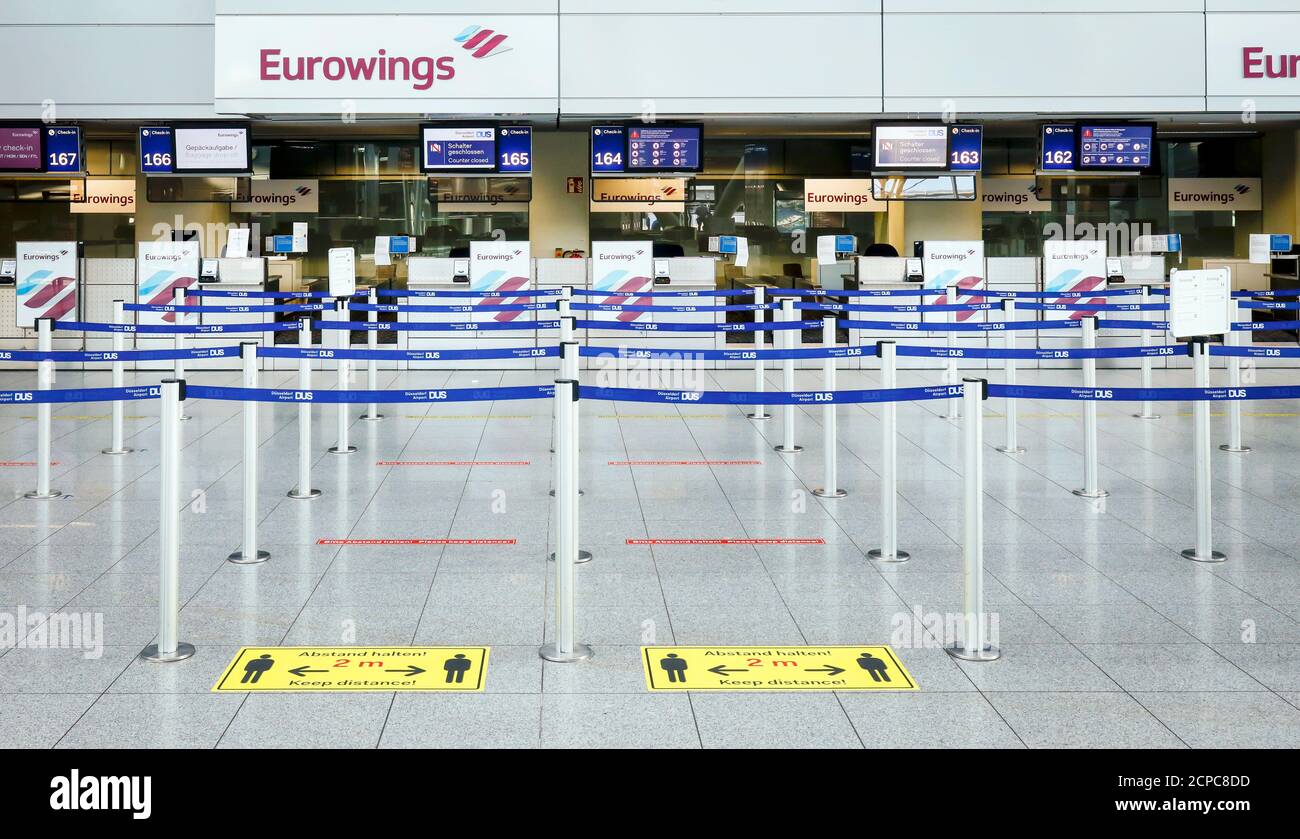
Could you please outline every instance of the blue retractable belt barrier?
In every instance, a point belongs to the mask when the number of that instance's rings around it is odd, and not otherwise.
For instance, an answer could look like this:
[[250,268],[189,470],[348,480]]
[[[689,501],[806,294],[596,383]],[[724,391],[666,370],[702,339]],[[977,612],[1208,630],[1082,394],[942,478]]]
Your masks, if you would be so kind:
[[705,323],[701,324],[683,323],[630,322],[580,319],[575,322],[575,328],[632,331],[712,332],[780,331],[787,330],[817,329],[822,326],[821,321],[768,322],[758,323],[749,322],[727,323]]
[[555,301],[532,303],[475,305],[471,304],[447,305],[387,304],[350,303],[348,308],[350,311],[455,313],[491,312],[496,311],[536,311],[557,309]]
[[1259,331],[1282,330],[1293,330],[1300,329],[1300,320],[1292,320],[1288,321],[1239,322],[1231,324],[1234,331]]
[[1106,319],[1098,318],[1097,327],[1103,329],[1111,328],[1118,329],[1135,329],[1147,331],[1168,331],[1169,325],[1167,321],[1126,320],[1114,319]]
[[1210,356],[1218,356],[1262,358],[1300,358],[1300,347],[1269,347],[1241,346],[1237,347],[1224,345],[1210,344],[1209,349]]
[[660,297],[724,297],[753,295],[753,290],[732,290],[704,289],[693,291],[627,291],[580,289],[575,288],[572,292],[575,296]]
[[1102,312],[1119,311],[1168,311],[1169,303],[1128,304],[1063,303],[1062,303],[1019,303],[1016,308],[1027,311],[1098,311]]
[[561,325],[559,320],[541,321],[477,322],[458,322],[436,323],[412,322],[360,322],[312,321],[313,327],[325,330],[368,331],[427,331],[472,332],[510,330],[534,330],[557,329]]
[[1141,288],[1117,288],[1088,291],[1069,290],[1061,291],[1011,291],[980,289],[960,289],[959,293],[963,295],[985,297],[1040,299],[1055,298],[1089,298],[1132,295],[1141,293]]
[[1081,320],[1043,321],[973,322],[920,322],[868,321],[847,319],[841,321],[839,325],[845,329],[886,330],[916,332],[986,332],[1057,329],[1076,329],[1081,327]]
[[135,386],[119,388],[94,388],[45,390],[0,391],[0,404],[74,403],[127,401],[157,398],[161,395],[161,387],[155,386]]
[[554,396],[554,385],[546,385],[455,389],[403,390],[309,390],[219,387],[188,385],[186,389],[189,398],[231,401],[250,401],[280,403],[319,403],[323,404],[344,403],[429,403],[520,400],[549,398]]
[[956,398],[962,396],[962,386],[940,385],[936,386],[884,389],[821,391],[797,391],[789,393],[762,391],[691,391],[585,387],[579,387],[579,397],[598,400],[693,404],[721,404],[808,405],[898,402]]
[[194,348],[181,349],[104,351],[56,351],[46,352],[19,350],[0,350],[0,361],[29,361],[33,362],[48,361],[73,363],[82,362],[143,361],[198,359],[241,356],[241,347],[237,345],[228,347]]
[[874,354],[874,345],[866,347],[805,348],[791,350],[777,349],[740,349],[728,350],[631,348],[625,347],[579,347],[579,356],[600,358],[613,357],[628,359],[677,359],[739,361],[797,359],[847,358],[868,356]]
[[301,328],[297,322],[194,325],[136,325],[106,324],[72,321],[55,321],[54,326],[56,330],[72,331],[171,335],[178,334],[203,334],[248,333],[296,330]]
[[1300,397],[1300,386],[1258,386],[1235,388],[1083,388],[1079,387],[1000,385],[990,384],[988,388],[990,397],[1026,399],[1139,402],[1172,401],[1209,401],[1283,399]]
[[912,305],[906,304],[888,305],[819,303],[801,303],[795,303],[794,308],[802,310],[817,310],[839,312],[898,313],[917,312],[965,312],[1000,310],[1000,305],[995,303],[947,304]]
[[559,346],[486,349],[452,350],[441,349],[433,350],[385,350],[339,349],[286,347],[264,347],[257,350],[258,357],[363,360],[425,361],[438,360],[497,359],[555,357],[560,354]]
[[164,313],[171,312],[213,314],[278,313],[310,312],[323,311],[331,308],[331,304],[323,303],[266,305],[254,306],[247,305],[227,306],[216,306],[126,303],[123,307],[125,311],[155,312]]
[[[586,303],[574,302],[569,307],[574,311],[635,312],[720,312],[770,310],[781,308],[775,303],[753,304],[705,305],[660,306],[627,304]],[[796,309],[807,304],[797,304]]]
[[1260,300],[1240,300],[1237,304],[1240,308],[1247,309],[1292,310],[1296,310],[1300,309],[1300,301]]
[[975,347],[961,348],[898,345],[895,351],[898,356],[904,357],[1004,359],[1047,360],[1077,359],[1162,357],[1186,355],[1186,345],[1171,345],[1144,347],[1114,347],[1086,349],[1082,348],[1064,349],[1044,349],[1026,348],[1013,350]]
[[264,299],[312,298],[325,299],[332,297],[327,291],[304,291],[298,292],[276,291],[248,291],[205,289],[187,291],[187,296],[208,297],[265,298]]
[[377,289],[375,294],[379,297],[437,297],[460,298],[515,298],[559,296],[563,292],[559,289],[551,289],[513,290],[509,291],[497,290],[474,290],[452,289],[445,290],[403,289]]

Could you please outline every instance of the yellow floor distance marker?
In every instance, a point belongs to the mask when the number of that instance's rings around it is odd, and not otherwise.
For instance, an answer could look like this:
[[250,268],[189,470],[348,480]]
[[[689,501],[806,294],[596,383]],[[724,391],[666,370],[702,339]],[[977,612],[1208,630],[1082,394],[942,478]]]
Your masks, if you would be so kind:
[[480,692],[484,690],[489,647],[243,647],[211,691],[216,692],[293,691],[321,692],[460,691]]
[[855,691],[862,690],[915,691],[919,688],[889,646],[772,647],[709,647],[695,646],[643,647],[643,662],[648,688],[652,691]]

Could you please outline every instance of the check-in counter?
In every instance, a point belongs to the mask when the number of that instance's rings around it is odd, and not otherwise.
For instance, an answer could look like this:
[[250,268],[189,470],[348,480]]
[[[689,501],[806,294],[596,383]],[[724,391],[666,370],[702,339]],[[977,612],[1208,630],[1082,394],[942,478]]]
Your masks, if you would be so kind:
[[[474,308],[482,305],[538,302],[534,297],[422,297],[396,298],[401,304],[448,306],[458,307],[456,312],[399,312],[399,322],[489,325],[497,323],[517,323],[538,320],[536,311],[485,311]],[[467,329],[452,331],[412,331],[399,334],[399,347],[415,350],[470,350],[537,346],[538,333],[531,330],[486,330]],[[434,257],[411,257],[408,261],[408,287],[412,290],[492,292],[492,288],[471,289],[468,279],[455,274],[455,263],[465,260]],[[450,367],[485,369],[536,369],[535,359],[492,359],[448,361],[408,362],[408,369],[446,369]],[[532,276],[519,291],[533,289]],[[550,329],[545,340],[555,341],[556,332]],[[549,317],[554,313],[541,312]]]
[[[1040,260],[1035,257],[986,257],[986,288],[991,291],[1034,292],[1040,288]],[[1015,333],[1015,344],[1018,349],[1035,348],[1039,346],[1039,333],[1032,330],[1022,330]],[[985,298],[985,302],[997,304],[1000,308],[987,312],[987,320],[992,323],[1003,322],[1007,319],[1001,308],[1001,298]],[[1001,349],[1006,345],[1005,333],[989,332],[987,336],[987,346],[994,349]],[[1041,313],[1033,311],[1020,311],[1014,314],[1015,321],[1027,321],[1038,320]],[[1017,369],[1032,369],[1038,366],[1038,361],[1021,359]],[[1003,366],[1003,361],[990,359],[986,365],[989,370],[1000,370]],[[1026,302],[1037,302],[1030,298],[1026,298]]]
[[[242,292],[259,292],[276,289],[270,278],[267,259],[262,257],[218,258],[218,281],[200,284],[200,289]],[[237,310],[276,304],[287,301],[265,298],[202,297],[197,299],[205,309],[198,322],[206,326],[254,323],[274,323],[274,314],[242,311]],[[186,347],[230,346],[243,341],[259,340],[264,347],[274,343],[274,332],[251,332],[198,336],[186,336]],[[238,359],[223,358],[209,361],[187,361],[185,367],[197,369],[240,369]],[[269,369],[297,369],[296,361],[291,359],[263,359],[263,367]]]
[[[137,300],[136,285],[135,260],[131,258],[88,258],[82,260],[77,319],[88,322],[113,323],[114,300],[133,303]],[[108,351],[113,349],[113,334],[104,332],[73,332],[55,330],[54,350]],[[111,362],[78,364],[58,364],[59,369],[111,369]],[[13,318],[14,304],[10,301],[3,304],[8,318]],[[126,335],[126,349],[136,348],[135,335]],[[30,349],[36,349],[35,332],[30,335]]]
[[[591,347],[627,347],[633,349],[666,349],[685,353],[695,351],[725,348],[725,333],[712,331],[697,332],[668,330],[656,331],[654,327],[660,324],[686,324],[711,325],[725,321],[722,312],[700,311],[668,312],[664,311],[642,312],[591,311],[581,313],[594,321],[617,321],[646,325],[645,331],[591,328],[587,332],[587,345]],[[703,293],[717,289],[717,260],[712,257],[675,257],[669,259],[669,276],[646,280],[635,288],[620,287],[627,293],[609,296],[594,296],[588,299],[595,303],[665,307],[711,307],[719,305],[725,299]],[[637,296],[638,292],[675,292],[684,294],[670,297]]]
[[[923,295],[921,283],[906,281],[906,257],[859,257],[854,260],[854,285],[859,290],[876,290],[909,291],[915,294],[879,296],[858,296],[836,297],[830,292],[831,299],[849,304],[919,306],[934,299],[933,295]],[[916,325],[918,332],[909,335],[906,331],[883,329],[853,329],[849,331],[849,346],[872,347],[881,339],[895,340],[899,345],[942,345],[946,339],[946,333],[921,333],[922,312],[908,312],[849,312],[849,319],[863,321],[886,321]],[[904,356],[898,356],[897,363],[898,369],[939,369],[945,365],[941,360]],[[878,369],[880,365],[873,352],[863,354],[860,360],[861,367]],[[852,366],[852,362],[846,362],[844,366]]]

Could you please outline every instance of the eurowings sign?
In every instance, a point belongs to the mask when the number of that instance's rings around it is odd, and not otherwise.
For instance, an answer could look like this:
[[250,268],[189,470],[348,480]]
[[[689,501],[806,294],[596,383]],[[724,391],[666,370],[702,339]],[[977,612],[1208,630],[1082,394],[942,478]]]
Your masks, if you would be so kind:
[[[188,294],[197,284],[200,256],[198,242],[146,241],[137,244],[137,303],[164,306],[173,305],[176,289],[185,289],[185,305],[196,305],[199,299]],[[194,313],[158,312],[137,312],[137,323],[144,325],[155,324],[190,324],[198,322],[198,315]]]
[[499,15],[484,17],[433,13],[392,15],[336,14],[218,14],[215,19],[215,95],[217,111],[229,113],[331,113],[350,109],[364,113],[450,113],[528,110],[542,98],[550,109],[558,98],[558,76],[546,70],[558,64],[558,23],[555,15]]
[[[531,278],[530,244],[525,241],[492,240],[470,242],[470,288],[475,291],[504,294],[508,292],[525,290],[530,286]],[[505,322],[514,320],[523,313],[515,311],[480,312],[473,316],[478,322],[489,321]],[[517,298],[506,296],[488,302],[505,304],[531,302],[526,298]]]
[[230,209],[234,212],[267,213],[281,212],[290,213],[319,213],[319,181],[314,179],[255,179],[250,182],[248,201],[232,203]]
[[1262,181],[1258,178],[1169,178],[1167,187],[1168,209],[1172,211],[1260,211],[1262,207],[1261,189]]
[[[1081,240],[1048,240],[1043,242],[1043,276],[1044,290],[1048,292],[1085,292],[1104,289],[1106,285],[1106,266],[1107,250],[1105,242]],[[1065,303],[1106,303],[1105,298],[1064,297],[1054,300],[1049,298],[1044,302]],[[1077,320],[1087,316],[1095,315],[1096,311],[1072,311],[1067,318]]]
[[[947,293],[925,301],[941,304],[983,302],[968,295],[962,295],[959,291],[967,289],[983,289],[985,284],[984,242],[980,241],[928,241],[923,242],[922,265],[925,289],[945,289],[955,285],[958,289],[957,300],[948,300]],[[963,311],[955,313],[954,319],[959,322],[979,318],[982,312]],[[952,313],[944,312],[928,312],[924,319],[928,321],[947,321]]]
[[75,320],[77,304],[78,263],[77,242],[18,242],[16,246],[16,327],[34,329],[37,319]]

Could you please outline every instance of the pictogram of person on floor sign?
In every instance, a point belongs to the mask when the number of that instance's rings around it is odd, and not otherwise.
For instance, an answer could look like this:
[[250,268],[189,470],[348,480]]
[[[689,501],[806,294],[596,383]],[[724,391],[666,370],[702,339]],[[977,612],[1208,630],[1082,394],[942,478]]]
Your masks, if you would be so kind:
[[660,660],[660,665],[667,674],[669,683],[686,683],[686,676],[685,672],[688,666],[687,661],[678,657],[677,653],[669,653],[666,657]]
[[258,658],[250,660],[245,664],[243,676],[240,683],[249,683],[256,684],[259,680],[261,675],[271,669],[274,665],[274,660],[270,654],[262,654]]
[[864,651],[856,660],[860,668],[868,672],[874,682],[892,682],[887,670],[887,663],[868,652]]
[[444,669],[447,673],[445,683],[463,683],[465,674],[472,667],[472,661],[467,658],[464,653],[457,653],[451,658],[446,660],[444,664]]

